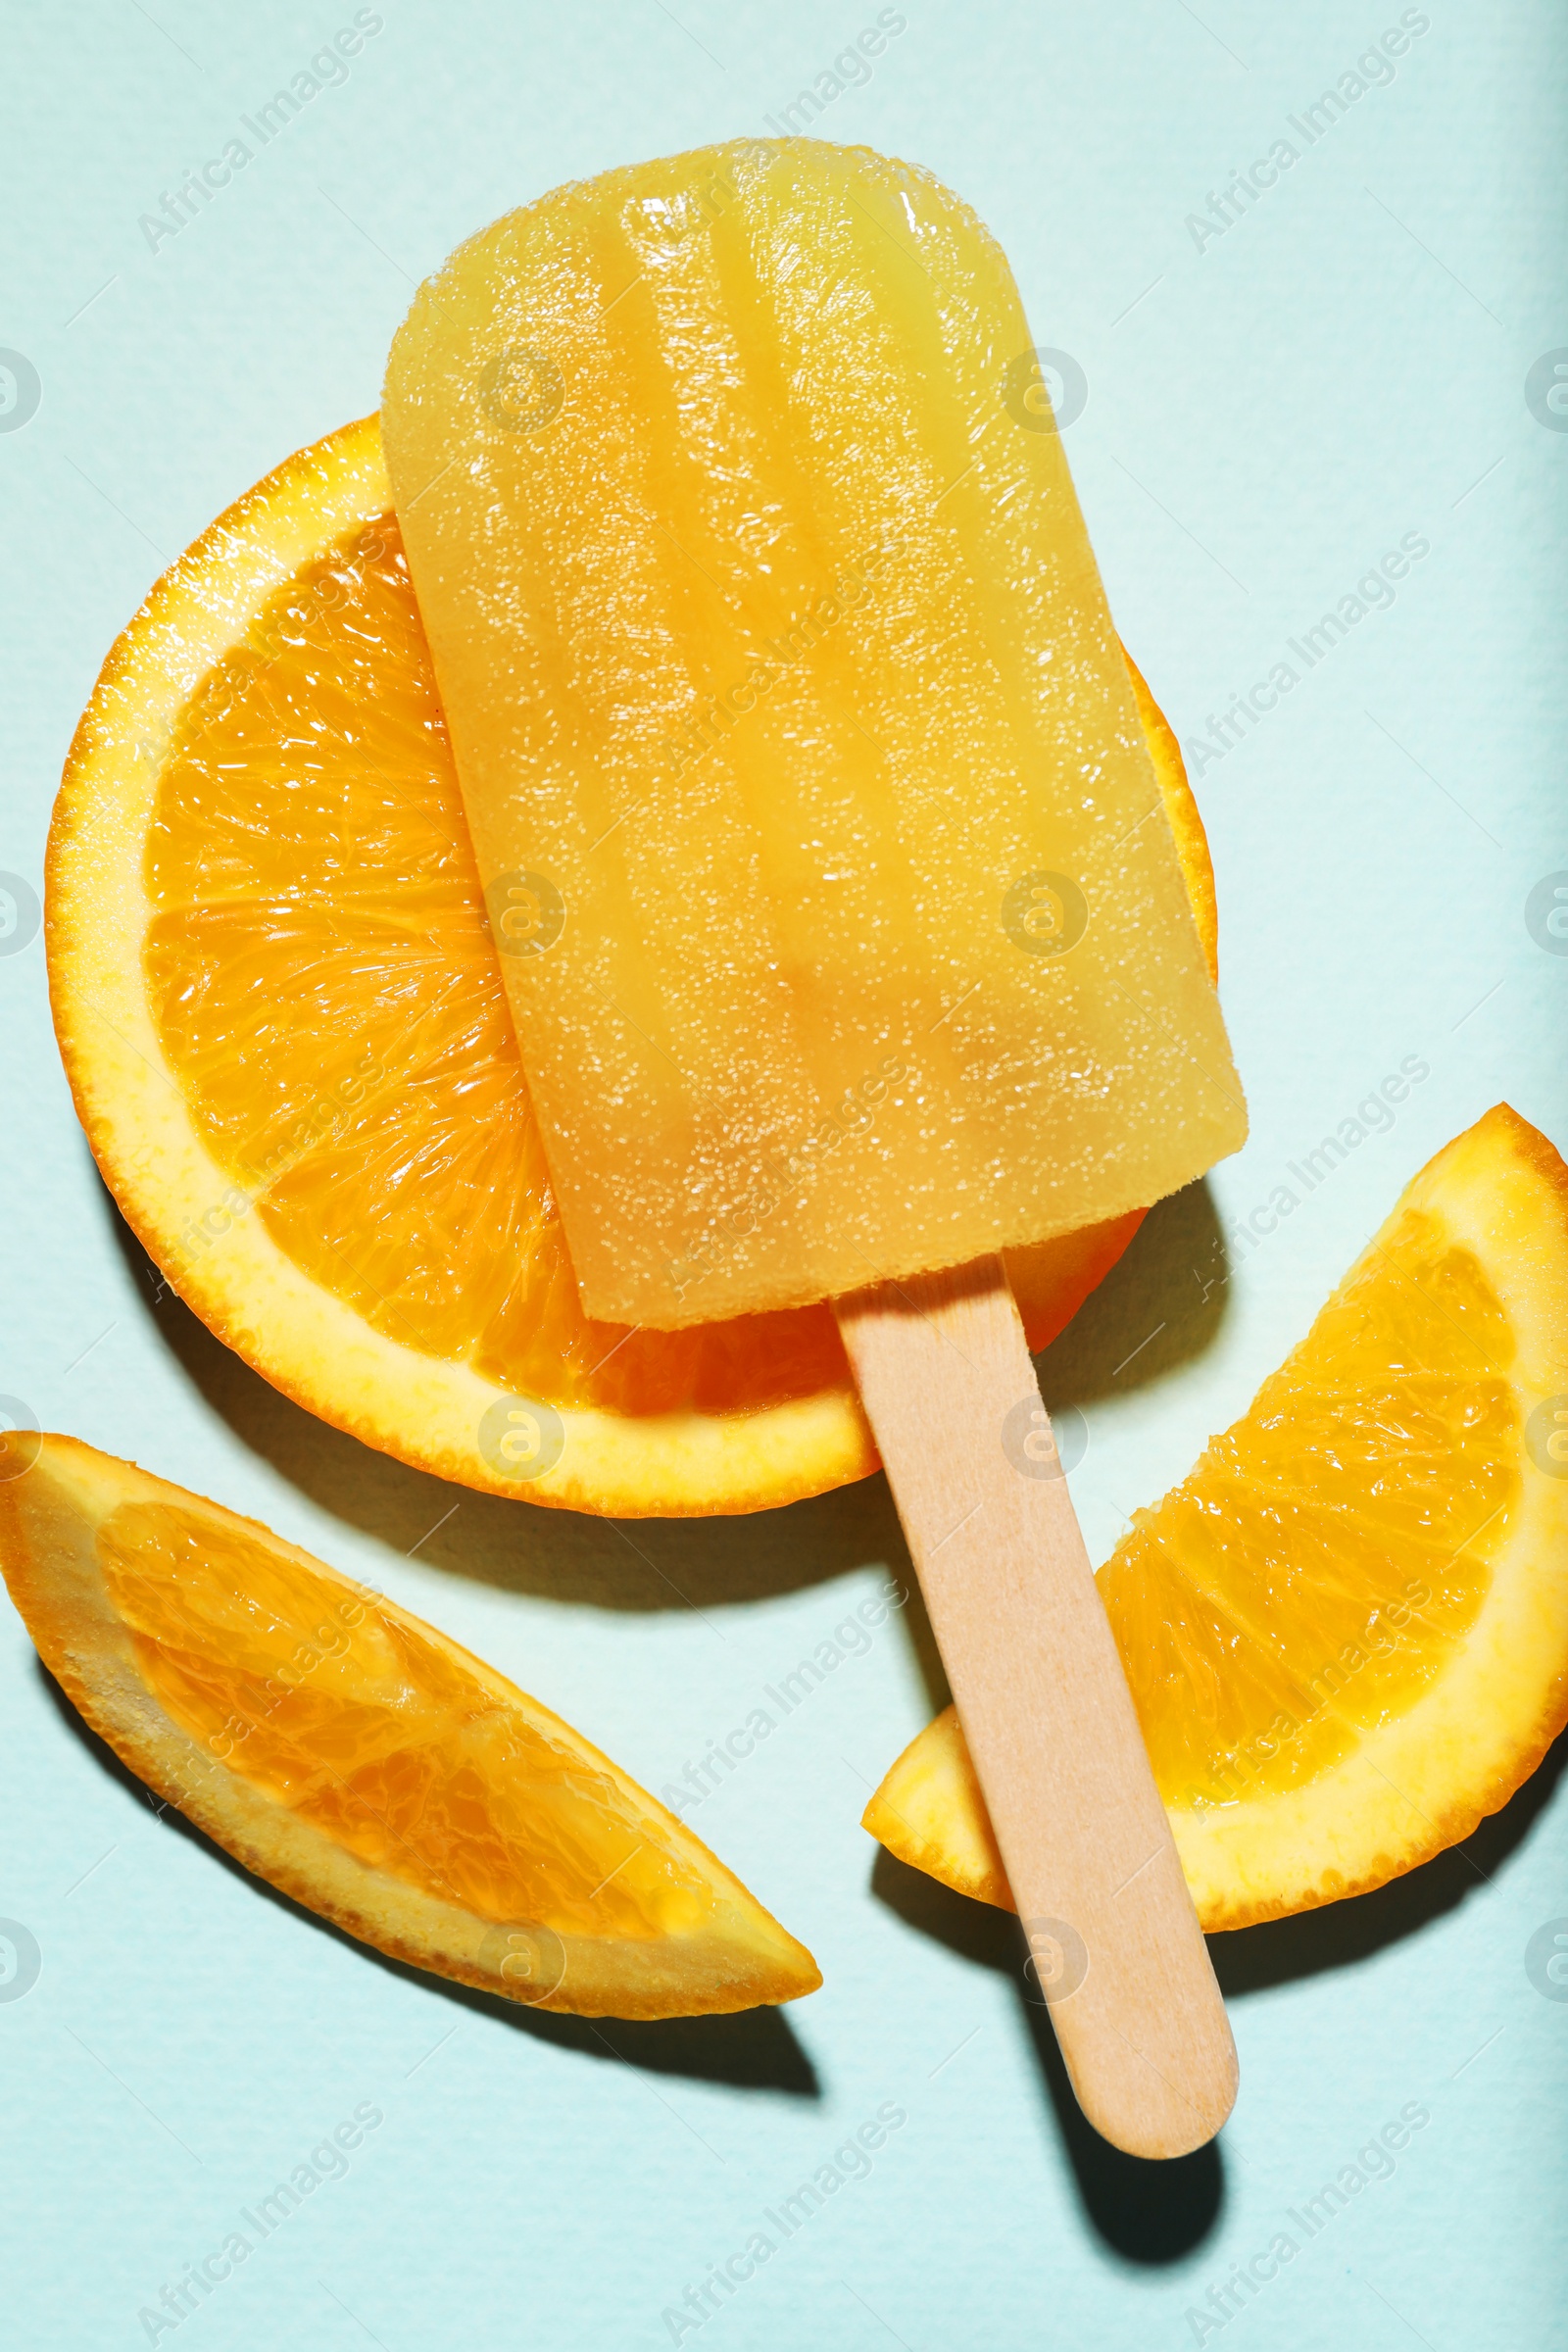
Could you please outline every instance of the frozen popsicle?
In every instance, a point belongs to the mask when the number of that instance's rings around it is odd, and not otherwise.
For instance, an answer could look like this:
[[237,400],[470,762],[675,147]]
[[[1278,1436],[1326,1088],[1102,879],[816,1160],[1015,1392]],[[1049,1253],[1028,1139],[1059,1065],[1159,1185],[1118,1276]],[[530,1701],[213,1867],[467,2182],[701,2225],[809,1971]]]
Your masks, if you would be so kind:
[[585,1306],[595,1316],[661,1328],[804,1301],[1032,1241],[1160,1199],[1241,1143],[1243,1104],[1103,593],[1005,259],[970,212],[927,174],[860,152],[804,141],[725,147],[611,174],[507,217],[463,247],[418,295],[393,348],[382,419],[388,460],[532,1093]]
[[470,239],[418,293],[391,351],[383,411],[385,450],[517,1035],[584,1304],[593,1316],[663,1328],[831,1297],[891,1475],[967,1734],[1080,2097],[1108,2135],[1158,2154],[1207,2138],[1234,2095],[1234,2055],[996,1253],[1162,1198],[1242,1143],[1246,1111],[1114,631],[1019,299],[1002,251],[967,208],[927,173],[864,151],[788,140],[733,143],[565,187]]

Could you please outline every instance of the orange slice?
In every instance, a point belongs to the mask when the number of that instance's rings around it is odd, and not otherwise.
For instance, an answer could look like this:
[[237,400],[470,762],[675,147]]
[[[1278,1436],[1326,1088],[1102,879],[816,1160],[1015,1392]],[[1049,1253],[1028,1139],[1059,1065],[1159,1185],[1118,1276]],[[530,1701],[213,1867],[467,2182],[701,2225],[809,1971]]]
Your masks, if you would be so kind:
[[248,1520],[66,1437],[19,1436],[0,1492],[0,1566],[41,1658],[84,1718],[131,1769],[250,1870],[357,1937],[403,1961],[534,2006],[592,2015],[648,2018],[730,2011],[792,1999],[821,1983],[812,1958],[681,1823],[573,1729],[441,1633]]
[[[294,456],[221,517],[158,585],[112,651],[73,747],[50,839],[47,940],[56,1025],[79,1114],[105,1178],[150,1254],[205,1322],[277,1387],[325,1419],[409,1462],[472,1486],[592,1511],[680,1515],[774,1505],[868,1474],[877,1459],[826,1307],[656,1335],[582,1317],[505,1004],[437,694],[371,416]],[[1016,1255],[1011,1268],[1033,1345],[1052,1339],[1131,1240],[1136,1214]],[[1138,678],[1141,707],[1211,966],[1215,919],[1208,853],[1173,737]]]
[[[1431,1160],[1246,1416],[1208,1446],[1187,1480],[1135,1520],[1098,1576],[1189,1881],[1206,1930],[1239,1928],[1376,1887],[1463,1838],[1528,1778],[1568,1718],[1568,1170],[1549,1142],[1501,1104]],[[897,1855],[960,1891],[1011,1908],[1009,1889],[953,1708],[922,1732],[891,1769],[864,1815],[864,1826]]]

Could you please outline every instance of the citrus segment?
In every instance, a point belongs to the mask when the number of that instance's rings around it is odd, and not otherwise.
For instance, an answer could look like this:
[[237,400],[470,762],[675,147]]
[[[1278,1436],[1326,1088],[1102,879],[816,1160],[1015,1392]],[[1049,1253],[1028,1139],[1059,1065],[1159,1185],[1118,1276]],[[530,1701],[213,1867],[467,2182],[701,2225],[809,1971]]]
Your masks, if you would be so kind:
[[[1247,1415],[1207,1447],[1188,1479],[1134,1523],[1099,1575],[1157,1779],[1205,1928],[1240,1927],[1379,1885],[1460,1838],[1514,1791],[1568,1717],[1568,1484],[1526,1429],[1568,1386],[1568,1171],[1548,1142],[1500,1105],[1431,1161]],[[1004,1873],[952,1708],[906,1750],[867,1808],[864,1825],[905,1859],[982,1900],[1008,1901]]]
[[[112,653],[72,751],[50,844],[48,947],[57,1028],[84,1128],[121,1207],[182,1298],[269,1379],[326,1419],[438,1475],[546,1502],[622,1514],[743,1511],[817,1492],[873,1470],[877,1462],[829,1311],[817,1306],[656,1335],[583,1317],[504,1001],[428,653],[405,566],[373,416],[298,455],[233,508],[161,582]],[[1008,1262],[1033,1346],[1052,1339],[1131,1240],[1137,1213],[1013,1254]],[[1134,684],[1211,971],[1214,905],[1206,847],[1172,737],[1135,671]],[[549,1439],[518,1456],[493,1440],[517,1398]]]
[[330,546],[265,606],[245,640],[215,666],[184,712],[161,774],[147,844],[144,967],[154,1018],[194,1118],[292,1262],[391,1338],[550,1402],[652,1413],[708,1398],[738,1412],[848,1378],[828,1316],[771,1318],[750,1333],[703,1332],[686,1341],[589,1321],[581,1313],[506,1008],[434,680],[391,514]]
[[792,1998],[820,1983],[812,1960],[685,1827],[569,1726],[430,1626],[234,1514],[66,1438],[44,1437],[31,1469],[0,1486],[0,1566],[42,1658],[87,1721],[138,1774],[254,1872],[380,1949],[450,1977],[548,2008],[635,2018],[724,2011]]

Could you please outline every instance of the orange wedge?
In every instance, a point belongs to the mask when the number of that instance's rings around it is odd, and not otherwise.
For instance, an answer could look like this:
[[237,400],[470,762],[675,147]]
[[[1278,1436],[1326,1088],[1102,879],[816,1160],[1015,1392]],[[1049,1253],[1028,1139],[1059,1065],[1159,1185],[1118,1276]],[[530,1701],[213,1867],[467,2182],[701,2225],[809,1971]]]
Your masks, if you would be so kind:
[[677,1819],[564,1722],[436,1630],[248,1520],[66,1437],[12,1438],[22,1452],[0,1485],[0,1566],[41,1658],[83,1717],[136,1774],[255,1874],[389,1956],[532,2006],[635,2019],[732,2011],[795,1998],[821,1983],[812,1958]]
[[[1208,1446],[1186,1481],[1135,1520],[1098,1576],[1200,1916],[1206,1930],[1239,1928],[1372,1889],[1460,1840],[1521,1786],[1568,1719],[1568,1169],[1549,1142],[1501,1104],[1431,1160],[1246,1416]],[[951,1707],[893,1765],[862,1820],[893,1853],[960,1891],[1010,1908],[1009,1891],[957,1721]]]
[[[158,585],[112,651],[72,749],[50,840],[47,941],[55,1023],[80,1117],[105,1178],[148,1251],[202,1319],[272,1383],[324,1419],[417,1466],[468,1485],[595,1512],[670,1515],[760,1509],[867,1475],[877,1460],[827,1307],[655,1335],[583,1318],[509,1022],[427,649],[404,564],[374,416],[294,456],[220,519]],[[1131,1240],[1137,1213],[1015,1255],[1010,1271],[1034,1347],[1052,1339]],[[1150,744],[1212,966],[1215,906],[1206,845],[1172,734],[1136,678]]]

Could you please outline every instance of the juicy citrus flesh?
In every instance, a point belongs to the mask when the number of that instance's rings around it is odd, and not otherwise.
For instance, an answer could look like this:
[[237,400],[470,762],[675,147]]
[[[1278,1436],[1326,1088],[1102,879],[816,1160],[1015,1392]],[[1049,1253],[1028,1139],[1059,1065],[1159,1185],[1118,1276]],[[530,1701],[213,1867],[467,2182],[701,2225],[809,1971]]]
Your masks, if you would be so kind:
[[1210,1807],[1311,1779],[1349,1752],[1367,1731],[1405,1712],[1468,1636],[1510,1530],[1521,1485],[1519,1410],[1508,1379],[1513,1336],[1482,1267],[1430,1214],[1411,1210],[1318,1317],[1305,1341],[1260,1390],[1248,1416],[1207,1447],[1190,1476],[1152,1510],[1140,1510],[1100,1578],[1162,1793],[1184,1807]]
[[[251,1869],[378,1947],[447,1975],[562,2009],[634,2016],[703,2013],[796,1997],[821,1981],[809,1957],[688,1830],[573,1728],[426,1623],[220,1507],[69,1440],[44,1436],[26,1472],[0,1483],[0,1565],[39,1652],[84,1716],[128,1763]],[[548,1983],[517,1965],[514,1931],[557,1956]]]
[[148,893],[158,910],[146,936],[145,974],[166,1049],[199,1125],[292,1259],[389,1336],[433,1356],[469,1361],[504,1385],[557,1405],[592,1402],[619,1411],[747,1410],[849,1379],[831,1316],[819,1308],[664,1336],[588,1320],[582,1313],[508,1014],[431,666],[392,514],[334,547],[277,596],[194,697],[164,768],[146,853]]
[[824,1305],[656,1333],[584,1315],[511,1026],[428,651],[392,513],[332,547],[269,602],[243,643],[210,672],[180,717],[147,838],[146,981],[165,1048],[198,1124],[290,1258],[385,1333],[432,1356],[467,1360],[505,1386],[558,1405],[592,1403],[621,1412],[747,1410],[850,1381],[833,1315]]
[[[217,1334],[308,1408],[414,1464],[477,1487],[596,1512],[670,1514],[760,1509],[869,1474],[878,1462],[828,1308],[819,1306],[652,1334],[583,1316],[499,977],[434,678],[370,417],[298,453],[220,520],[161,583],[112,653],[73,749],[51,837],[48,942],[55,1020],[81,1119],[107,1181],[149,1252]],[[1122,1252],[1141,1220],[1136,1211],[1007,1257],[1031,1346],[1047,1346]],[[1213,872],[1174,738],[1134,667],[1134,690],[1211,974],[1214,968]],[[476,1437],[488,1406],[519,1396],[559,1409],[566,1442],[557,1467],[522,1483]]]
[[[1546,1140],[1500,1107],[1432,1162],[1241,1422],[1210,1443],[1187,1479],[1133,1523],[1098,1575],[1154,1770],[1205,1927],[1234,1927],[1380,1884],[1464,1835],[1510,1794],[1568,1716],[1568,1617],[1549,1604],[1568,1573],[1568,1495],[1533,1466],[1523,1438],[1527,1413],[1555,1377],[1556,1312],[1568,1297],[1567,1173]],[[899,1759],[867,1812],[865,1825],[905,1858],[984,1900],[1011,1901],[959,1727],[951,1708]],[[1520,1331],[1527,1315],[1540,1326],[1526,1366]],[[1488,1176],[1498,1185],[1495,1218],[1487,1214]]]
[[303,1563],[176,1504],[124,1503],[97,1531],[98,1549],[113,1606],[129,1629],[142,1676],[172,1718],[264,1792],[362,1859],[494,1921],[536,1920],[556,1929],[643,1938],[690,1932],[700,1921],[708,1891],[692,1864],[648,1844],[639,1809],[614,1774],[585,1770],[581,1749],[525,1707],[500,1705],[449,1642],[375,1603],[333,1595]]

